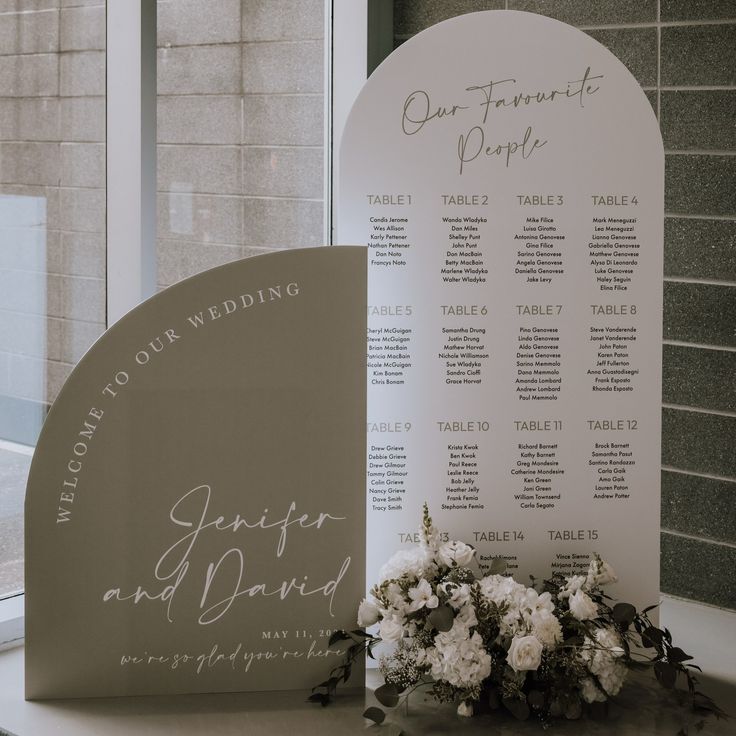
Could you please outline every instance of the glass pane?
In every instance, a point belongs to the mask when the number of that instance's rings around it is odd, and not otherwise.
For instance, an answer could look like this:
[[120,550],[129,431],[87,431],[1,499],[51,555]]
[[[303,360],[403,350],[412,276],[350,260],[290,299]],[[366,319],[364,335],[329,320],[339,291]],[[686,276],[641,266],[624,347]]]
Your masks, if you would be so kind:
[[286,247],[322,245],[324,241],[323,210],[324,0],[220,0],[215,4],[191,0],[158,0],[158,281],[161,288],[207,268],[244,257]]
[[105,0],[2,0],[0,7],[0,597],[20,591],[23,585],[22,534],[23,498],[30,457],[47,410],[76,362],[105,327]]

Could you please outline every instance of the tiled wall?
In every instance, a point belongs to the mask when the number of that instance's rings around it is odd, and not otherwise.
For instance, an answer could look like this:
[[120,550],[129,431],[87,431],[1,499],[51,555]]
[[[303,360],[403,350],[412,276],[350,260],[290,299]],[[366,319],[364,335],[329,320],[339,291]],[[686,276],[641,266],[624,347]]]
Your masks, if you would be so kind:
[[0,0],[0,436],[33,443],[48,402],[53,399],[76,361],[103,330],[105,319],[105,60],[105,0]]
[[736,7],[734,0],[439,0],[395,0],[394,29],[397,44],[436,22],[467,12],[491,9],[523,10],[547,15],[581,28],[613,51],[631,70],[647,94],[659,118],[666,150],[663,433],[662,474],[662,591],[728,608],[736,608],[736,589],[733,572],[736,567],[736,156]]
[[288,247],[321,245],[323,241],[323,209],[324,1],[316,0],[217,0],[216,7],[201,0],[158,0],[158,280],[162,287],[207,268],[243,257]]

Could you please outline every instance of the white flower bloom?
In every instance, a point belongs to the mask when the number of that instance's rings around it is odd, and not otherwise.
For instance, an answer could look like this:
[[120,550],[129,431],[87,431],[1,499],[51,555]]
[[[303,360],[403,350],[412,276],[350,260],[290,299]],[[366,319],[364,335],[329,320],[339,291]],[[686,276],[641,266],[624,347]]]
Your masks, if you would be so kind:
[[586,587],[591,588],[617,582],[618,578],[614,570],[610,564],[599,558],[595,558],[591,560],[586,579]]
[[442,545],[438,552],[438,556],[441,562],[449,567],[454,565],[463,566],[467,566],[471,561],[475,552],[473,548],[463,542],[457,541],[451,541]]
[[587,580],[586,576],[579,575],[566,578],[567,582],[564,588],[559,593],[559,599],[565,599],[576,593],[585,585]]
[[540,595],[532,588],[526,588],[521,605],[522,610],[530,616],[542,612],[552,614],[554,610],[554,605],[549,592],[545,592]]
[[450,631],[460,632],[462,629],[462,635],[467,636],[469,629],[477,625],[478,621],[475,612],[475,610],[472,605],[465,605],[456,614],[453,624],[453,629]]
[[424,578],[426,572],[431,571],[432,565],[431,551],[425,547],[414,547],[410,549],[399,549],[383,566],[379,572],[379,582],[382,583],[388,580],[398,579],[405,575],[418,579]]
[[512,641],[508,652],[507,661],[510,666],[517,672],[535,670],[540,666],[543,647],[542,644],[536,636],[515,636]]
[[386,617],[381,622],[379,631],[381,639],[388,642],[395,642],[401,639],[403,631],[401,620],[396,617]]
[[421,530],[421,540],[420,542],[421,546],[428,548],[431,552],[435,552],[439,548],[441,541],[441,534],[435,525],[431,524],[429,528]]
[[373,625],[379,621],[379,609],[373,599],[364,599],[359,606],[357,622],[359,627],[368,627]]
[[622,643],[620,635],[616,631],[611,628],[605,627],[597,630],[595,635],[597,643],[608,651],[612,656],[617,658],[623,656],[625,652],[621,645]]
[[551,649],[562,640],[562,629],[558,619],[555,615],[545,610],[541,610],[531,614],[531,622],[534,634],[546,648]]
[[[590,672],[596,676],[598,682],[604,691],[603,695],[615,696],[620,690],[627,674],[627,666],[621,659],[624,653],[618,633],[610,628],[601,628],[596,631],[595,640],[588,639],[580,651],[580,657],[585,663]],[[599,700],[605,699],[599,696]]]
[[479,583],[482,594],[500,606],[504,602],[517,608],[519,608],[527,589],[524,585],[518,583],[511,578],[499,575],[491,575],[483,578]]
[[592,678],[586,678],[580,681],[582,698],[588,703],[597,702],[604,702],[606,698],[605,694],[596,686]]
[[457,611],[469,602],[471,589],[468,584],[445,583],[440,586],[448,597],[448,603]]
[[594,601],[585,593],[581,590],[579,590],[571,596],[569,600],[569,605],[570,611],[574,617],[581,621],[596,618],[598,614],[598,608]]
[[435,640],[435,646],[428,649],[425,656],[425,663],[431,666],[431,672],[434,678],[444,680],[458,688],[470,688],[478,685],[490,675],[492,660],[485,648],[481,637],[476,631],[472,636],[468,636],[468,631],[462,626],[453,625],[451,631],[438,634]]
[[426,579],[421,579],[417,586],[409,589],[408,594],[412,602],[409,607],[409,611],[412,612],[419,610],[425,606],[429,609],[437,608],[439,604],[438,597],[434,594],[430,585]]
[[461,717],[473,717],[473,706],[472,702],[462,701],[457,708],[457,715]]

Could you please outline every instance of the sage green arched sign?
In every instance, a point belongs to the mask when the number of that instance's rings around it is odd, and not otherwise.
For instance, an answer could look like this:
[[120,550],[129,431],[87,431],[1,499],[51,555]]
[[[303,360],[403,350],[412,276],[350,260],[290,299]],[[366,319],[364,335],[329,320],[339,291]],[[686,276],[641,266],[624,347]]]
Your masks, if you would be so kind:
[[306,688],[320,680],[339,655],[327,642],[332,629],[354,626],[356,603],[364,591],[365,363],[365,249],[326,248],[278,252],[213,269],[173,286],[139,306],[107,331],[76,367],[47,418],[31,467],[26,504],[26,695],[35,698]]

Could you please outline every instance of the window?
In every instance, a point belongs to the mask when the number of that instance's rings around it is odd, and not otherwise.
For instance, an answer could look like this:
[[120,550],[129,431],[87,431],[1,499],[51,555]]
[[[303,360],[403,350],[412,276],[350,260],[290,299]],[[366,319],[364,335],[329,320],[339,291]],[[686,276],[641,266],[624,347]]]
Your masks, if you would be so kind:
[[[0,7],[0,557],[0,644],[22,637],[23,535],[23,496],[34,445],[47,411],[74,365],[106,327],[155,290],[220,263],[288,247],[321,245],[330,242],[332,90],[339,101],[334,114],[336,136],[366,75],[365,1],[335,4],[321,0],[218,0],[216,7],[198,0],[168,0],[110,3],[103,0],[15,1]],[[341,30],[339,44],[332,46],[333,24]]]
[[[0,16],[0,268],[0,599],[9,599],[0,614],[14,619],[20,616],[23,584],[23,501],[26,480],[34,446],[44,418],[71,369],[105,326],[105,3],[101,0],[95,3],[67,2],[60,8],[53,3],[6,3]],[[21,634],[17,626],[8,633],[0,632],[0,644]]]

